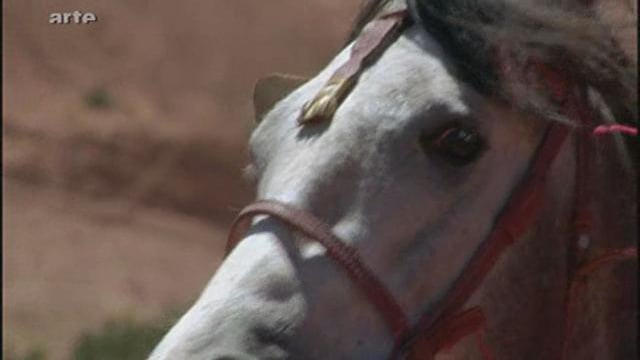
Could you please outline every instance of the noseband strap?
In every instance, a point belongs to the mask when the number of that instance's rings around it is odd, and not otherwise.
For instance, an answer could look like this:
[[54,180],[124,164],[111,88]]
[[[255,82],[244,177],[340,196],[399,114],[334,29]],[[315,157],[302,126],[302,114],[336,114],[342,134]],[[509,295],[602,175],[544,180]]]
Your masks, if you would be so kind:
[[254,217],[258,215],[268,215],[276,218],[308,238],[318,242],[326,249],[328,257],[338,264],[365,295],[367,299],[382,316],[396,341],[406,334],[408,330],[408,320],[400,306],[390,292],[373,272],[367,267],[358,254],[356,249],[336,237],[328,225],[310,213],[281,202],[270,200],[262,200],[248,206],[242,210],[232,225],[228,239],[228,251],[234,248],[246,233],[251,224]]

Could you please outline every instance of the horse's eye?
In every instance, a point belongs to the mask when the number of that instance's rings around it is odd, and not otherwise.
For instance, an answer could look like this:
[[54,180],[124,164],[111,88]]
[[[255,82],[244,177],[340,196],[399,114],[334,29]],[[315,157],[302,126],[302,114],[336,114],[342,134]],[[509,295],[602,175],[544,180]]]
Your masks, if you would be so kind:
[[435,135],[425,135],[421,136],[420,141],[422,147],[426,153],[433,154],[442,158],[453,165],[458,166],[466,165],[474,161],[481,155],[485,148],[485,143],[482,137],[475,129],[458,126],[453,126],[436,133]]

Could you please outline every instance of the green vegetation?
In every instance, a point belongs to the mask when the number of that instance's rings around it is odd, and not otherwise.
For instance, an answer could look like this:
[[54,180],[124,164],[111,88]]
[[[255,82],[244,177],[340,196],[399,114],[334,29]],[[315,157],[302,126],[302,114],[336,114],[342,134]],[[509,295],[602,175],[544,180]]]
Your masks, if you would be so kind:
[[[141,323],[127,318],[110,321],[97,331],[87,333],[80,337],[77,342],[70,359],[75,360],[145,360],[153,349],[177,319],[177,313],[173,312],[160,321]],[[10,349],[2,355],[4,360],[47,360],[46,351],[41,347],[36,347],[23,354],[18,355]]]
[[85,103],[90,107],[96,109],[102,110],[110,108],[113,106],[113,99],[110,93],[104,88],[99,87],[90,91],[85,97]]
[[9,350],[3,357],[4,360],[45,360],[47,359],[45,350],[39,347],[36,347],[31,349],[21,356],[19,356]]
[[142,360],[146,359],[155,346],[161,339],[168,330],[175,317],[172,316],[165,321],[144,324],[135,322],[129,319],[108,322],[99,332],[86,334],[80,338],[74,350],[72,360]]

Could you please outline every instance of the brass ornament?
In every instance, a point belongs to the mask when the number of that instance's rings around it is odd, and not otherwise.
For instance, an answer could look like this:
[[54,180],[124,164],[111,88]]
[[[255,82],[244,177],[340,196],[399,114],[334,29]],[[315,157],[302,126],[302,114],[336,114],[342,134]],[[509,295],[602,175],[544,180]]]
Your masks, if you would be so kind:
[[314,98],[303,106],[302,113],[298,121],[301,124],[325,122],[330,121],[334,116],[338,108],[351,89],[355,82],[353,78],[348,79],[340,78],[336,78],[330,80],[319,92]]
[[350,58],[335,71],[329,80],[312,100],[304,104],[297,122],[301,125],[331,121],[339,107],[354,87],[365,68],[371,65],[401,32],[408,19],[406,10],[399,10],[382,16],[368,24],[352,46]]

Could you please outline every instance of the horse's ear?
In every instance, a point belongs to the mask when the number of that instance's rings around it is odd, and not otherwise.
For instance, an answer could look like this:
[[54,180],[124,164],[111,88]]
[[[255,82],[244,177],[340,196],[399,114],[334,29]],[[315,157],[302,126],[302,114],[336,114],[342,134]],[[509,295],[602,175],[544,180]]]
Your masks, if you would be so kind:
[[286,74],[274,74],[258,80],[254,88],[254,111],[256,122],[259,123],[269,110],[271,110],[276,103],[281,100],[297,88],[309,80],[307,78]]

